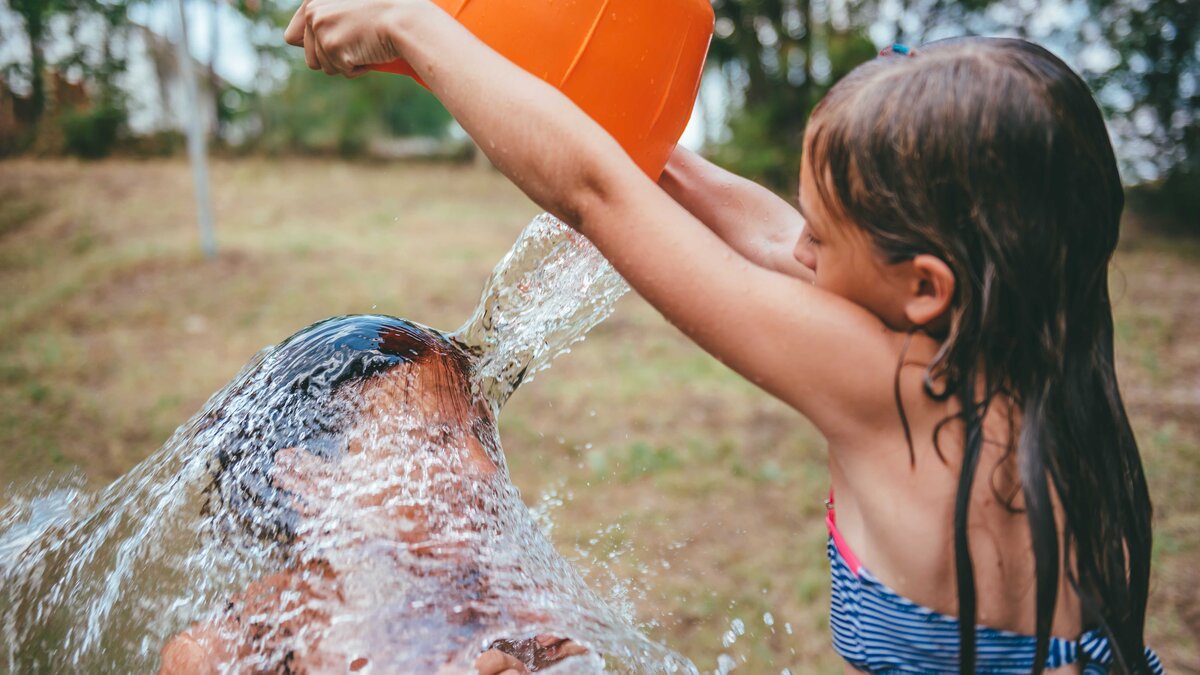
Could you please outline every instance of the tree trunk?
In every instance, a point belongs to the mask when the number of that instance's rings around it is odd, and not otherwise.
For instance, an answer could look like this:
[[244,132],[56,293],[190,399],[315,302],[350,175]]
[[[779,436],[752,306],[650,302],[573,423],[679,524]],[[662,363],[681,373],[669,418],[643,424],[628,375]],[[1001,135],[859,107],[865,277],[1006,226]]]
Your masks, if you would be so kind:
[[35,125],[41,120],[46,108],[45,74],[46,62],[42,43],[45,32],[46,16],[48,12],[47,3],[43,0],[13,0],[9,6],[22,18],[30,48],[31,84],[31,118]]
[[45,74],[46,64],[44,54],[40,43],[31,40],[31,85],[32,89],[31,100],[32,113],[35,125],[40,122],[46,108]]
[[211,128],[212,138],[219,143],[223,140],[221,113],[221,105],[222,87],[215,66],[220,47],[220,35],[219,20],[221,0],[211,0],[211,15],[209,39],[209,55],[207,73],[207,77],[210,93],[212,97],[212,124]]

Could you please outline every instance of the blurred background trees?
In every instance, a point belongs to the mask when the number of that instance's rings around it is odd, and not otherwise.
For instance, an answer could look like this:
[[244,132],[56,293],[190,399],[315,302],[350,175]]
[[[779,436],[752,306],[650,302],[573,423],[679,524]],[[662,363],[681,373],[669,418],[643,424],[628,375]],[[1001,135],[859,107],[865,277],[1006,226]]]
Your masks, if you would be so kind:
[[[282,153],[298,151],[336,153],[346,156],[358,156],[371,150],[374,140],[376,152],[386,152],[385,147],[402,148],[406,146],[385,143],[383,139],[416,138],[435,140],[446,138],[452,119],[438,101],[411,79],[392,76],[370,76],[351,81],[310,70],[301,62],[296,64],[283,88],[262,98],[261,112],[262,130],[257,142],[260,148],[273,153]],[[416,152],[421,145],[409,144]],[[436,151],[436,145],[427,147]]]
[[867,36],[862,23],[852,22],[851,11],[859,7],[842,3],[835,17],[831,5],[807,0],[716,0],[713,5],[717,14],[716,35],[710,55],[712,68],[724,75],[732,106],[726,138],[712,149],[715,160],[782,190],[794,186],[805,123],[810,111],[833,83],[854,67],[872,57],[880,50]]
[[1193,232],[1200,232],[1200,2],[1181,0],[1145,0],[1141,2],[1090,0],[1091,17],[1083,26],[1090,40],[1110,45],[1118,58],[1109,70],[1092,73],[1089,80],[1100,93],[1124,155],[1137,158],[1139,165],[1126,174],[1134,182],[1153,181],[1152,185],[1134,193],[1140,207],[1172,213],[1183,218]]
[[[124,91],[116,84],[128,64],[122,44],[133,27],[126,18],[126,6],[80,0],[11,0],[8,15],[0,20],[0,97],[0,152],[20,151],[41,140],[40,149],[66,150],[86,157],[102,155],[124,122]],[[50,114],[60,122],[49,136],[32,134]],[[87,36],[83,39],[63,39],[63,36]]]
[[[1064,58],[1088,80],[1107,113],[1125,177],[1136,200],[1200,232],[1200,1],[1180,0],[712,0],[718,18],[706,85],[705,151],[717,161],[786,193],[794,190],[800,144],[808,113],[834,81],[893,41],[915,44],[963,34],[1013,34],[1039,41]],[[170,47],[177,34],[171,0],[0,0],[0,154],[26,152],[100,157],[114,150],[147,154],[179,151],[179,69]],[[202,105],[213,145],[242,152],[402,155],[445,153],[452,145],[452,120],[429,94],[406,78],[379,75],[351,83],[310,72],[282,42],[282,31],[296,4],[277,0],[187,0],[192,52],[204,80]]]
[[[175,0],[0,0],[0,155],[26,152],[43,155],[70,154],[93,159],[117,151],[139,154],[168,154],[181,151],[185,108],[180,65],[173,46],[179,35]],[[416,137],[434,141],[446,138],[452,119],[429,93],[407,78],[381,76],[352,83],[308,71],[300,54],[283,44],[282,32],[296,5],[267,0],[186,0],[193,69],[201,79],[201,112],[214,148],[249,152],[335,153],[352,156],[367,152],[376,139]]]
[[894,41],[916,46],[935,39],[972,34],[1014,35],[1039,41],[1067,61],[1089,81],[1107,114],[1127,183],[1141,186],[1134,195],[1185,221],[1195,233],[1200,230],[1200,3],[1193,0],[1097,0],[1040,3],[1030,0],[846,0],[842,2],[811,0],[713,0],[718,17],[711,67],[725,79],[732,103],[723,134],[710,152],[717,160],[786,192],[795,190],[800,141],[809,112],[829,86],[848,71]]

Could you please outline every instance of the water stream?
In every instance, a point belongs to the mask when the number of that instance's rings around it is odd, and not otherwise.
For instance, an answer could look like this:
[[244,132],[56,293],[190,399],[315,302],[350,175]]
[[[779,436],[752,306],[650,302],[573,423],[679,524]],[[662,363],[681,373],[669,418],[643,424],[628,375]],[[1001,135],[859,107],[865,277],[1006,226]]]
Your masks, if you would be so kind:
[[[607,605],[549,543],[510,480],[495,421],[512,392],[607,317],[628,287],[587,241],[548,215],[534,219],[493,273],[473,318],[450,334],[387,316],[338,317],[312,326],[259,353],[156,453],[102,491],[90,492],[73,483],[24,486],[0,513],[0,669],[12,672],[149,672],[160,665],[165,644],[180,664],[194,657],[223,672],[469,672],[481,651],[493,646],[553,672],[697,672],[691,662],[639,633],[630,616]],[[558,660],[535,637],[570,638],[587,653]]]

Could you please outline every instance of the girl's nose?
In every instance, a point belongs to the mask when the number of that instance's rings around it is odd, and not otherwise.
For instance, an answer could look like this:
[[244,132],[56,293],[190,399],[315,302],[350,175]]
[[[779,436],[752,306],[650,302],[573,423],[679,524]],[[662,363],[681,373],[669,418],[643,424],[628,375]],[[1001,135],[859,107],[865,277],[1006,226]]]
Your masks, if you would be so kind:
[[817,266],[817,259],[815,249],[808,238],[803,231],[794,249],[794,256],[798,262],[811,270],[815,273]]

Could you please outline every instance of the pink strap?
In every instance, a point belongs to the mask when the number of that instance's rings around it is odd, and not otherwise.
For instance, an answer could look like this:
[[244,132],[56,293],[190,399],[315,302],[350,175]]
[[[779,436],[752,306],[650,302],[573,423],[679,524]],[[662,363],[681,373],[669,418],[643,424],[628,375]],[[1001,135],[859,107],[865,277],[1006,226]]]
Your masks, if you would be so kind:
[[834,541],[835,547],[851,569],[856,575],[860,574],[863,568],[856,556],[845,541],[837,527],[836,522],[836,515],[833,489],[830,487],[829,497],[826,503],[827,508],[826,523],[830,534]]

